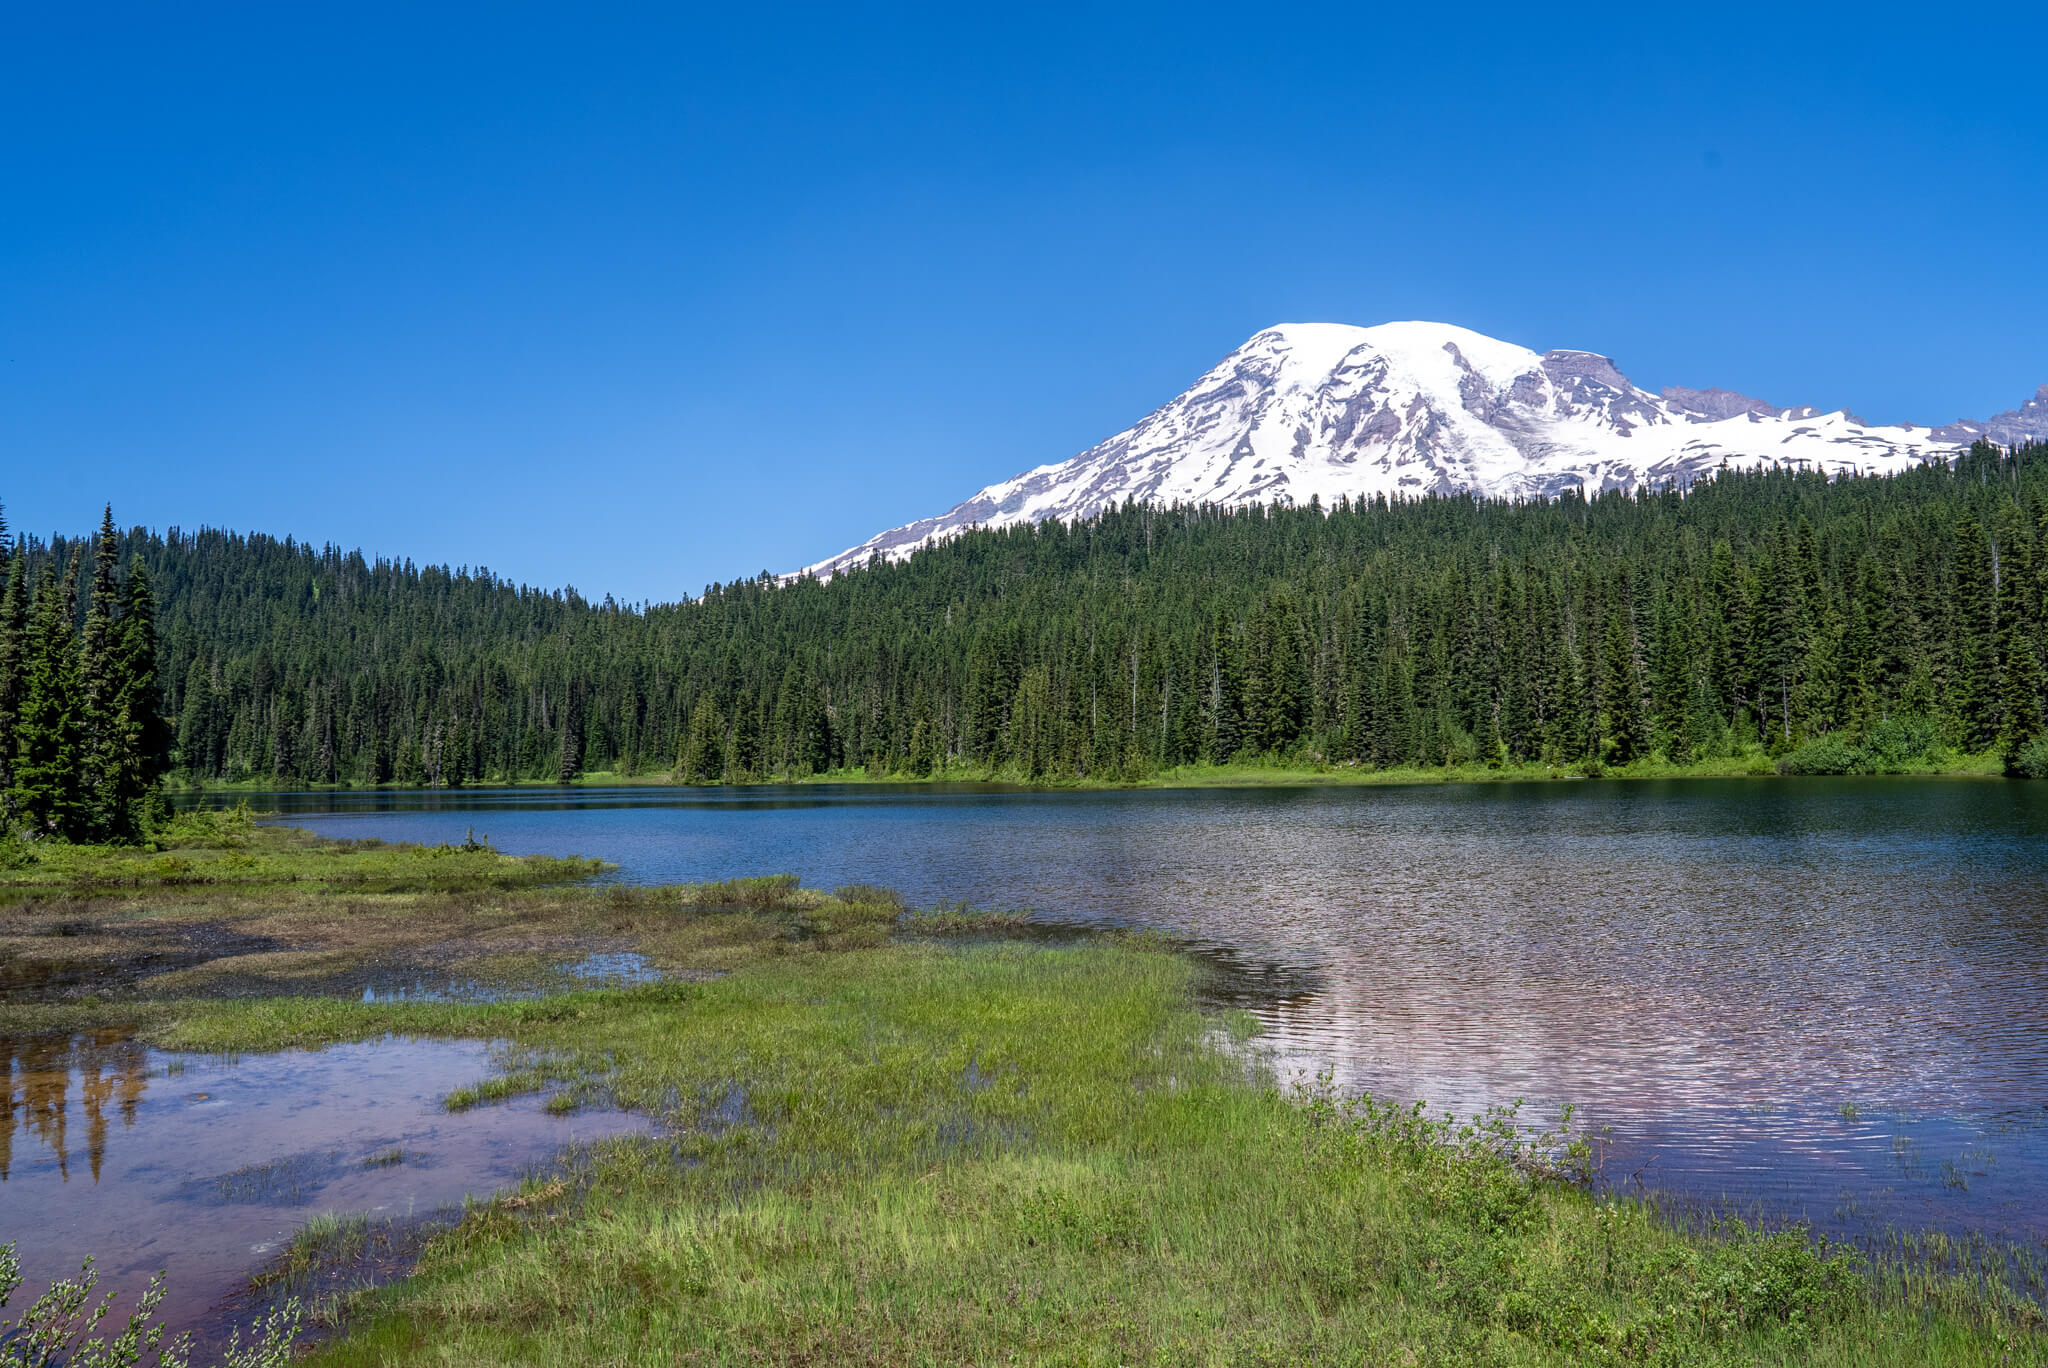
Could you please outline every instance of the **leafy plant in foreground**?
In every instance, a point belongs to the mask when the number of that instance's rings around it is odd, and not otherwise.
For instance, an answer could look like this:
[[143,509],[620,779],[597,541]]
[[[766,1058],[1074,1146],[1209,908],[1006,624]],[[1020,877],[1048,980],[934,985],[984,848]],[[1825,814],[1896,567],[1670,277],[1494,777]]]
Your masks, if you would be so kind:
[[[110,1337],[96,1333],[111,1311],[117,1294],[109,1292],[94,1300],[99,1278],[88,1256],[76,1278],[59,1280],[14,1320],[0,1321],[0,1368],[192,1368],[190,1336],[171,1336],[155,1318],[168,1293],[165,1272],[156,1273],[119,1332]],[[244,1347],[240,1328],[234,1330],[217,1368],[281,1368],[290,1362],[303,1313],[295,1298],[254,1324],[252,1342]],[[15,1243],[0,1245],[0,1310],[22,1282]]]

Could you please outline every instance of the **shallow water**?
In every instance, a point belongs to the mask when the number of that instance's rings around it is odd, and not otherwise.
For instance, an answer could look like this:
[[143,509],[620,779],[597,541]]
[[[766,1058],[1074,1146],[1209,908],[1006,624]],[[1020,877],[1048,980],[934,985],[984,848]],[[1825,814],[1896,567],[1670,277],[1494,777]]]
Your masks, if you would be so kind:
[[405,1001],[503,1001],[546,996],[550,990],[564,987],[586,989],[620,988],[658,982],[670,977],[652,965],[645,956],[635,952],[604,951],[587,954],[580,959],[543,974],[512,982],[428,977],[422,974],[394,978],[388,974],[375,974],[363,988],[361,998],[363,1003]]
[[1964,780],[1786,780],[1048,793],[961,786],[363,792],[249,796],[329,835],[458,842],[471,826],[508,851],[593,854],[618,863],[620,879],[653,882],[793,870],[811,884],[889,883],[919,902],[958,898],[1078,920],[1158,926],[1268,974],[1273,990],[1246,999],[1287,1067],[1333,1067],[1343,1084],[1467,1111],[1523,1097],[1537,1116],[1577,1102],[1581,1120],[1614,1131],[1609,1181],[1805,1217],[1833,1230],[1920,1223],[2048,1241],[2048,786]]
[[227,1320],[249,1316],[237,1297],[308,1219],[326,1212],[418,1219],[513,1183],[573,1144],[646,1128],[641,1119],[611,1111],[551,1117],[534,1097],[447,1115],[441,1097],[493,1073],[489,1047],[474,1041],[397,1039],[229,1058],[157,1051],[110,1029],[76,1037],[0,1037],[0,1086],[7,1100],[0,1122],[0,1243],[16,1240],[26,1281],[8,1309],[16,1315],[55,1278],[75,1276],[84,1256],[96,1255],[102,1290],[139,1291],[159,1268],[170,1271],[164,1323],[215,1338]]

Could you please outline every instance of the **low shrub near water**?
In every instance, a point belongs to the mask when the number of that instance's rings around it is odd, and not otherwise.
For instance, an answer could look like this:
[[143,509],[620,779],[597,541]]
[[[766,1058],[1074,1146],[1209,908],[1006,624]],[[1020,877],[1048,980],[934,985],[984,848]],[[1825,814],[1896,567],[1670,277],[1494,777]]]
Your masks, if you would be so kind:
[[[2038,737],[2011,751],[2006,757],[2005,768],[2008,775],[2019,778],[2036,779],[2048,779],[2048,737]],[[4,859],[4,853],[0,853],[0,859]]]
[[38,863],[35,844],[4,821],[0,821],[0,873],[24,870]]
[[1829,733],[1808,739],[1778,760],[1777,772],[1793,776],[1831,776],[1904,773],[1919,765],[1935,762],[1942,752],[1938,731],[1930,720],[1918,717],[1885,718],[1867,727],[1859,744],[1841,733]]
[[[59,1280],[15,1319],[0,1321],[0,1368],[192,1368],[192,1348],[189,1336],[171,1336],[156,1317],[167,1295],[166,1275],[160,1271],[137,1297],[134,1309],[115,1332],[101,1332],[116,1299],[115,1292],[100,1293],[93,1259],[87,1258],[77,1277]],[[246,1344],[239,1326],[214,1364],[219,1368],[283,1368],[294,1360],[301,1319],[300,1304],[294,1299],[257,1321]],[[15,1243],[0,1244],[0,1311],[22,1283]]]

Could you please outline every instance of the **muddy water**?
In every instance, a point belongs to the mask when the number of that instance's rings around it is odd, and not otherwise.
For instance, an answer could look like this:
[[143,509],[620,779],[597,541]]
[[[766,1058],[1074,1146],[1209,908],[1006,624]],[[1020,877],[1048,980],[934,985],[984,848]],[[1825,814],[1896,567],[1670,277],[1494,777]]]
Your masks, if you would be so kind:
[[393,1039],[233,1058],[161,1052],[113,1030],[75,1037],[0,1038],[0,1242],[17,1241],[26,1281],[8,1310],[15,1313],[56,1278],[75,1275],[84,1256],[96,1255],[103,1288],[140,1289],[158,1268],[170,1271],[166,1323],[210,1337],[245,1308],[238,1295],[306,1220],[324,1212],[418,1219],[505,1186],[555,1161],[567,1146],[646,1128],[641,1119],[611,1112],[550,1117],[535,1097],[448,1115],[440,1098],[493,1072],[489,1046],[471,1041]]

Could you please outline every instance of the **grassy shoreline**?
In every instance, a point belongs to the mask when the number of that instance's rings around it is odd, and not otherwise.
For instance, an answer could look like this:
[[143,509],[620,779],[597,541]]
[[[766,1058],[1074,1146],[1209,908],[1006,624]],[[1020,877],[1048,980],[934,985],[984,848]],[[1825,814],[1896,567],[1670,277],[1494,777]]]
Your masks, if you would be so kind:
[[[1618,780],[1746,779],[1781,777],[1773,758],[1759,747],[1741,754],[1681,765],[1655,758],[1590,773],[1579,767],[1537,764],[1371,767],[1283,762],[1180,766],[1135,777],[1034,779],[1016,770],[958,765],[924,776],[851,767],[789,779],[748,780],[748,785],[996,785],[1030,792],[1246,787],[1381,786]],[[1867,779],[1949,777],[1982,779],[2005,778],[2001,754],[1991,751],[1910,763],[1887,773],[1829,776]],[[672,770],[628,775],[596,771],[581,773],[567,785],[551,780],[526,779],[477,782],[464,787],[479,790],[685,786]],[[275,779],[187,783],[173,790],[180,794],[279,792]],[[295,786],[294,792],[428,792],[400,785],[307,784]]]
[[[1108,935],[1059,946],[1004,936],[1007,924],[955,913],[921,920],[880,889],[803,890],[787,877],[655,890],[586,886],[478,849],[361,846],[209,815],[185,821],[198,842],[165,853],[78,852],[67,878],[0,874],[0,951],[64,939],[118,962],[124,937],[226,925],[216,957],[100,995],[0,1000],[0,1033],[124,1024],[168,1049],[253,1051],[400,1035],[490,1038],[512,1047],[506,1070],[448,1099],[454,1110],[538,1092],[560,1108],[628,1106],[658,1119],[657,1136],[606,1142],[569,1171],[496,1195],[425,1241],[411,1278],[327,1305],[346,1332],[314,1352],[313,1364],[620,1363],[2043,1364],[2048,1354],[2037,1311],[1969,1273],[1866,1267],[1797,1233],[1680,1229],[1645,1204],[1603,1200],[1579,1181],[1585,1152],[1496,1116],[1465,1127],[1314,1088],[1287,1090],[1257,1065],[1250,1018],[1195,1008],[1199,964],[1158,938]],[[716,977],[518,1001],[365,1003],[316,991],[335,966],[275,957],[407,954],[453,941],[482,958],[558,955],[595,937]],[[278,991],[225,999],[218,986],[263,978]]]

